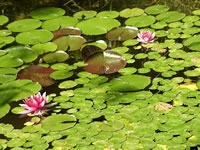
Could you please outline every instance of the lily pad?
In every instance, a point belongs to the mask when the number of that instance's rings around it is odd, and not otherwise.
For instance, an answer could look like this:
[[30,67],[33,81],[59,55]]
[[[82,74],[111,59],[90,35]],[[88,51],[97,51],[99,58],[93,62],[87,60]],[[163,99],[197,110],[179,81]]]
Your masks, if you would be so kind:
[[111,30],[112,28],[120,26],[120,22],[117,20],[111,18],[107,18],[97,17],[98,18],[93,18],[86,20],[83,21],[78,23],[76,26],[76,27],[80,28],[83,33],[83,34],[90,35],[99,35],[107,33],[107,31]]
[[5,104],[11,101],[15,101],[23,99],[30,96],[31,95],[38,93],[38,90],[39,92],[41,88],[40,84],[32,82],[31,80],[16,80],[14,81],[8,82],[2,85],[0,85],[0,95],[1,99],[0,104],[1,105]]
[[7,28],[12,31],[15,32],[23,32],[33,30],[40,27],[42,23],[40,20],[36,19],[22,19],[24,20],[15,21],[9,24],[8,24]]
[[57,45],[51,42],[48,42],[46,43],[33,45],[32,48],[34,50],[39,54],[43,54],[44,53],[56,51],[57,47]]
[[75,117],[71,115],[64,114],[62,115],[53,115],[46,118],[42,121],[42,128],[47,129],[51,131],[60,131],[68,129],[72,127],[76,124],[76,119]]
[[177,11],[170,11],[162,13],[157,16],[156,15],[156,19],[162,21],[167,22],[170,23],[168,22],[173,22],[178,21],[184,18],[185,16],[185,14],[183,13],[181,13]]
[[54,36],[53,40],[55,40],[60,37],[62,36],[69,35],[81,35],[81,30],[79,28],[71,27],[64,27],[66,28],[62,28],[53,32]]
[[137,91],[143,89],[149,85],[151,81],[149,77],[141,75],[124,75],[126,76],[122,76],[118,78],[116,78],[112,80],[111,79],[110,85],[111,83],[111,87],[113,90],[120,91]]
[[123,122],[119,120],[114,120],[112,121],[108,121],[102,122],[104,123],[100,126],[101,130],[109,132],[112,132],[117,131],[123,128],[124,126]]
[[11,36],[7,36],[3,37],[0,37],[0,48],[15,41],[15,38]]
[[97,16],[98,17],[104,17],[113,18],[117,18],[119,16],[119,12],[115,11],[102,11],[98,13]]
[[49,53],[43,56],[43,60],[47,63],[48,63],[63,62],[67,60],[69,57],[69,56],[66,52],[62,51],[57,51],[53,53]]
[[198,10],[194,10],[192,13],[195,15],[200,15],[200,9],[196,9]]
[[187,46],[189,49],[194,50],[198,50],[196,51],[200,50],[200,35],[196,35],[196,36],[191,37],[184,41],[184,46]]
[[30,16],[36,19],[45,20],[52,19],[56,18],[65,14],[65,10],[61,9],[62,8],[48,7],[44,7],[46,8],[41,8],[33,10],[30,14]]
[[183,22],[194,22],[199,20],[199,17],[197,16],[186,16],[183,20]]
[[0,106],[1,111],[0,112],[0,118],[4,117],[10,110],[10,106],[7,104]]
[[19,58],[17,58],[9,54],[5,55],[4,55],[0,57],[0,60],[1,64],[0,62],[0,67],[17,67],[22,65],[23,64],[23,60]]
[[73,16],[74,18],[79,19],[88,19],[96,16],[97,12],[92,10],[88,10],[90,11],[82,11],[76,12]]
[[7,16],[1,15],[0,16],[0,26],[1,26],[8,22],[9,20]]
[[59,88],[64,89],[72,88],[76,86],[78,84],[76,82],[69,80],[67,81],[65,81],[59,84]]
[[56,71],[50,74],[50,77],[56,80],[60,80],[68,78],[72,76],[73,74],[73,72],[69,72],[68,70],[58,70],[60,71]]
[[60,50],[66,51],[67,50],[71,51],[78,50],[81,48],[82,44],[84,44],[86,42],[85,38],[81,37],[83,36],[75,35],[71,35],[67,36],[63,36],[53,41],[53,44],[54,42],[57,46],[57,49]]
[[17,69],[13,68],[0,68],[0,83],[6,83],[10,81],[14,81],[16,79],[16,75],[18,71]]
[[139,17],[134,17],[130,18],[125,21],[125,24],[129,26],[142,27],[146,27],[153,24],[155,21],[155,17],[153,16],[137,16]]
[[84,71],[85,70],[91,73],[102,74],[109,74],[115,72],[116,72],[122,68],[124,68],[126,64],[126,62],[124,58],[121,55],[114,51],[106,50],[108,51],[101,52],[97,52],[92,55],[85,60],[85,64],[86,62],[88,65],[84,67]]
[[138,33],[138,28],[127,26],[125,27],[118,27],[113,29],[108,32],[107,31],[106,38],[110,40],[114,40],[123,41],[131,39],[136,37]]
[[50,41],[53,37],[53,34],[50,32],[46,30],[34,30],[30,31],[24,32],[18,34],[16,37],[16,42],[22,44],[32,45],[36,44],[43,43]]
[[165,5],[155,5],[145,8],[145,12],[149,14],[153,14],[153,15],[162,13],[167,11],[170,9]]
[[30,48],[29,47],[21,46],[13,46],[6,49],[6,50],[11,56],[22,59],[25,63],[31,62],[35,60],[36,58],[37,60],[37,56],[38,56],[36,52]]
[[46,87],[51,85],[55,83],[55,80],[51,79],[49,76],[49,74],[55,71],[56,70],[54,70],[50,68],[39,66],[33,65],[31,66],[30,66],[22,70],[17,74],[17,78],[20,79],[27,79],[31,80],[35,82],[37,82],[44,87]]
[[74,27],[78,22],[78,20],[70,16],[62,16],[57,18],[49,20],[48,20],[44,22],[43,21],[42,28],[50,31],[54,31],[59,29],[61,26],[61,28],[70,27]]
[[13,33],[9,30],[0,30],[0,36],[7,36]]
[[121,11],[120,12],[120,16],[124,18],[128,18],[136,16],[139,16],[144,14],[144,10],[139,8],[126,8]]

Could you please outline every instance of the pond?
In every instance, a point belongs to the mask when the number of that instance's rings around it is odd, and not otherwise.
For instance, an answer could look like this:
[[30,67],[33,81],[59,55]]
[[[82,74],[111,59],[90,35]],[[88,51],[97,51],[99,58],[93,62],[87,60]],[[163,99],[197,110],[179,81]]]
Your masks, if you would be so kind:
[[[0,15],[0,117],[0,149],[24,150],[28,149],[43,150],[136,150],[200,150],[200,90],[200,51],[200,10],[192,3],[190,9],[180,9],[162,1],[147,1],[140,5],[129,7],[129,1],[125,1],[120,8],[118,1],[108,1],[101,6],[102,10],[95,10],[96,5],[91,5],[94,9],[82,10],[82,3],[71,0],[60,7],[56,5],[28,10],[22,18],[16,16],[16,20],[7,15],[8,11],[3,9],[4,14]],[[67,8],[72,4],[74,12]],[[186,2],[181,6],[189,4]]]

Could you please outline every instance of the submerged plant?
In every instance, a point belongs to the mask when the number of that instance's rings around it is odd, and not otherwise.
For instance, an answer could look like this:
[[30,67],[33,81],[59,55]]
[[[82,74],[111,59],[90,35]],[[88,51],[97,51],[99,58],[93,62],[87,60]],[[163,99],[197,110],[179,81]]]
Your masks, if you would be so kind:
[[152,33],[151,31],[143,31],[140,33],[138,33],[138,37],[137,41],[144,43],[149,43],[154,41],[155,33],[156,32]]
[[21,112],[18,113],[21,114],[27,114],[31,113],[35,115],[40,115],[48,111],[48,109],[46,108],[48,108],[54,105],[55,104],[51,104],[45,105],[46,104],[48,100],[48,96],[46,96],[46,92],[42,93],[44,94],[42,96],[40,92],[39,92],[35,95],[33,95],[28,98],[25,98],[24,100],[24,104],[18,104],[22,107],[24,107],[24,109],[27,109]]

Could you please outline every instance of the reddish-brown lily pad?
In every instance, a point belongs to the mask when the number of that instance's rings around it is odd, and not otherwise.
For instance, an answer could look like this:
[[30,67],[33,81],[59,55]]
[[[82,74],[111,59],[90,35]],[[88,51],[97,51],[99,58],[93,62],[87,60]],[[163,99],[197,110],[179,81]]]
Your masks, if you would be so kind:
[[83,47],[81,53],[82,51],[82,58],[85,62],[87,59],[87,58],[94,54],[94,53],[102,51],[102,49],[94,45],[87,45]]
[[55,82],[56,81],[52,79],[49,77],[49,73],[50,74],[55,71],[56,70],[54,70],[50,68],[39,66],[33,65],[31,66],[30,66],[20,71],[17,75],[17,79],[27,79],[31,80],[35,82],[37,82],[44,87],[47,87],[54,84]]
[[107,39],[115,41],[123,41],[131,39],[137,36],[138,32],[138,28],[129,26],[125,26],[127,27],[118,27],[113,29],[108,32],[107,31],[106,37]]
[[116,72],[121,69],[125,67],[126,65],[126,61],[121,55],[114,51],[108,50],[106,51],[99,51],[88,57],[85,61],[88,65],[84,67],[84,71],[85,70],[88,72],[98,74],[108,74]]
[[61,29],[60,29],[53,32],[54,36],[53,40],[55,40],[60,37],[62,36],[69,35],[81,35],[81,30],[79,28],[71,27],[66,27]]

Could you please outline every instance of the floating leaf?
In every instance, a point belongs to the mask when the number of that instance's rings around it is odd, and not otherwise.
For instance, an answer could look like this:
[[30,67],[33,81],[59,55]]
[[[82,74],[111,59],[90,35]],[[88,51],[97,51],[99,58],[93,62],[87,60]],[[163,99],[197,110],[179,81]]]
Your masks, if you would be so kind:
[[61,50],[65,51],[69,49],[69,51],[72,51],[80,49],[83,43],[87,42],[86,41],[82,36],[74,35],[70,35],[68,36],[63,36],[53,41],[53,44],[54,42],[57,46],[57,49],[60,50]]
[[23,46],[13,46],[6,49],[6,50],[11,56],[22,59],[25,63],[31,62],[35,60],[36,58],[37,60],[37,56],[38,56],[36,52],[31,49],[31,48]]
[[15,41],[15,38],[11,36],[7,36],[3,37],[0,37],[0,48]]
[[124,75],[126,76],[122,76],[118,78],[116,78],[112,80],[111,79],[110,85],[111,83],[111,87],[113,90],[120,91],[135,91],[143,89],[149,85],[151,81],[149,78],[149,77],[141,75]]
[[114,19],[110,18],[103,18],[99,17],[97,18],[93,18],[86,20],[83,21],[78,23],[76,26],[76,27],[80,28],[83,33],[83,34],[90,35],[99,35],[107,33],[107,31],[108,31],[113,28],[116,27],[120,26],[120,22]]
[[119,120],[111,120],[113,121],[108,121],[102,122],[104,123],[100,126],[101,130],[105,131],[109,132],[107,131],[112,132],[122,129],[124,126],[123,122]]
[[16,79],[16,75],[18,71],[17,69],[13,68],[0,68],[0,83],[8,83],[6,82],[12,81]]
[[40,92],[41,87],[40,85],[29,80],[17,80],[15,81],[11,81],[6,83],[2,85],[0,85],[0,96],[1,98],[0,105],[5,104],[11,101],[15,101],[20,100],[31,95],[36,94],[39,90]]
[[135,16],[139,16],[143,14],[144,14],[144,10],[139,8],[131,8],[133,9],[129,8],[125,8],[127,9],[122,9],[124,10],[120,11],[120,16],[126,18],[134,17]]
[[76,119],[75,117],[71,115],[64,114],[62,115],[56,115],[50,116],[46,118],[42,121],[42,128],[45,128],[51,131],[60,131],[65,130],[72,127],[76,124]]
[[199,17],[197,16],[187,16],[182,20],[185,22],[194,22],[199,20]]
[[138,32],[138,29],[134,27],[127,26],[125,27],[118,27],[113,29],[108,32],[107,31],[106,38],[110,40],[114,40],[123,41],[131,39],[137,36]]
[[200,9],[196,9],[198,10],[194,10],[192,13],[195,15],[200,15]]
[[71,27],[75,26],[78,22],[78,20],[72,17],[68,16],[62,16],[57,18],[49,20],[48,20],[44,22],[43,21],[42,28],[50,31],[54,31],[59,29],[60,27],[63,28],[67,27]]
[[65,14],[65,10],[61,9],[62,8],[48,7],[44,7],[46,8],[41,8],[33,10],[30,14],[30,16],[37,19],[44,20],[52,19],[56,18]]
[[0,112],[0,118],[4,117],[10,110],[10,106],[7,104],[0,106],[1,111]]
[[125,21],[125,24],[129,26],[142,27],[146,27],[154,23],[155,21],[155,17],[151,16],[137,16],[139,17],[134,17],[130,18]]
[[178,21],[184,18],[185,16],[185,14],[183,13],[181,13],[177,11],[170,11],[162,13],[157,16],[156,15],[156,19],[164,22],[169,22],[167,23],[172,22]]
[[11,34],[12,32],[9,30],[0,30],[0,36],[7,36]]
[[0,66],[1,67],[17,67],[22,65],[23,64],[23,60],[19,58],[17,58],[11,55],[7,54],[8,55],[4,55],[0,57],[0,63],[1,61]]
[[53,53],[49,53],[43,56],[43,60],[48,63],[62,62],[66,61],[69,57],[69,56],[66,52],[62,51],[57,51]]
[[73,74],[73,72],[69,72],[68,70],[58,70],[60,71],[56,71],[50,74],[50,77],[56,80],[60,80],[68,78],[72,76]]
[[194,50],[200,50],[200,35],[196,35],[196,36],[191,37],[184,41],[184,46],[187,46],[189,49]]
[[84,67],[84,71],[85,70],[91,73],[102,74],[108,74],[116,72],[122,68],[125,67],[126,63],[125,59],[120,55],[116,52],[108,50],[107,51],[101,52],[97,52],[92,55],[89,56],[85,61],[88,65]]
[[62,36],[69,35],[81,35],[81,30],[79,28],[71,27],[64,27],[66,28],[62,28],[53,32],[54,36],[53,40],[54,40]]
[[49,74],[55,71],[56,70],[54,70],[50,68],[43,67],[34,65],[33,65],[31,66],[30,66],[22,70],[17,74],[17,78],[20,79],[29,79],[35,82],[37,82],[44,87],[50,86],[51,85],[55,83],[55,81],[53,79],[49,78]]
[[119,12],[115,11],[102,11],[98,13],[97,16],[98,17],[104,17],[113,18],[117,18],[119,16]]
[[145,8],[145,12],[149,14],[154,14],[152,15],[156,14],[159,14],[167,11],[170,9],[165,5],[154,5],[152,6],[148,6],[150,7]]
[[53,34],[50,32],[46,30],[31,30],[33,31],[23,32],[21,33],[16,36],[16,42],[22,44],[27,44],[32,45],[40,43],[44,43],[51,40],[53,38]]
[[40,27],[42,23],[40,20],[36,19],[25,19],[21,20],[15,21],[9,24],[8,24],[7,28],[12,31],[15,32],[23,32],[33,30]]
[[44,53],[56,51],[57,47],[57,45],[51,42],[48,42],[46,43],[33,45],[32,48],[34,50],[39,54],[43,54]]
[[77,83],[73,81],[69,80],[67,81],[65,81],[59,84],[59,88],[61,88],[64,89],[62,88],[66,89],[74,87],[78,84]]
[[8,22],[9,21],[8,17],[4,16],[5,15],[0,15],[0,26],[1,26]]
[[88,11],[82,11],[76,12],[73,16],[74,18],[79,19],[88,19],[93,17],[98,13],[96,11],[90,10]]

